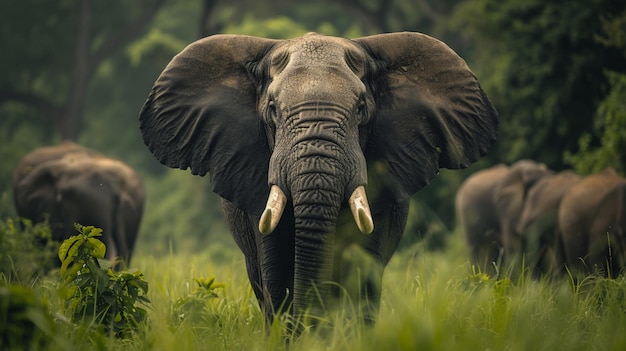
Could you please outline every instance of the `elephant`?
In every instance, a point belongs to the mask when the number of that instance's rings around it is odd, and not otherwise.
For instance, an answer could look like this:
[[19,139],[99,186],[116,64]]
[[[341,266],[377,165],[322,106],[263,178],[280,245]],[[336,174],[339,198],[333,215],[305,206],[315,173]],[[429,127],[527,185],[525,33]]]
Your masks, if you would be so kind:
[[625,241],[626,219],[626,178],[622,177],[612,168],[607,168],[601,172],[587,176],[571,188],[563,197],[559,208],[558,219],[568,270],[577,277],[592,273],[598,273],[608,277],[617,277],[626,266],[626,245]]
[[554,277],[562,275],[565,261],[558,225],[558,213],[562,197],[581,180],[580,176],[570,170],[565,170],[560,172],[542,177],[528,192],[516,231],[522,238],[526,266],[530,268],[534,277],[538,278],[543,276]]
[[21,159],[15,167],[12,176],[12,181],[13,187],[23,179],[37,166],[49,161],[57,160],[69,154],[76,153],[86,153],[95,156],[102,156],[94,150],[89,149],[68,140],[64,140],[60,145],[54,146],[40,147],[30,152]]
[[472,264],[478,267],[481,272],[489,272],[494,273],[492,264],[501,258],[502,242],[499,228],[500,224],[493,199],[493,193],[496,183],[504,177],[509,171],[509,167],[504,164],[498,164],[474,173],[463,182],[458,189],[455,198],[455,211],[459,227],[462,228],[466,243],[470,250],[470,256]]
[[211,175],[212,190],[222,198],[222,206],[235,241],[244,254],[248,276],[257,299],[269,322],[279,315],[289,315],[299,326],[319,326],[328,313],[340,307],[340,296],[349,296],[358,306],[358,317],[373,323],[378,313],[383,270],[395,251],[406,223],[410,196],[424,186],[443,168],[464,168],[484,155],[495,141],[499,115],[466,63],[443,42],[421,33],[403,32],[374,35],[352,39],[309,33],[301,37],[281,40],[239,35],[218,34],[197,40],[176,55],[158,77],[139,114],[143,142],[161,163],[172,168],[191,169],[192,175]]
[[[25,156],[14,169],[13,176],[14,203],[18,216],[38,223],[48,219],[52,232],[52,239],[58,241],[66,240],[75,230],[74,223],[94,226],[103,229],[103,240],[106,246],[106,258],[110,260],[115,268],[129,264],[137,237],[142,216],[145,199],[145,192],[142,180],[134,170],[123,162],[109,158],[95,151],[68,141],[59,145],[37,148]],[[116,262],[117,257],[123,262]]]
[[457,191],[455,202],[456,215],[470,251],[471,262],[482,272],[493,274],[497,274],[500,267],[506,264],[513,264],[522,250],[520,237],[515,230],[520,218],[527,193],[537,180],[551,173],[545,164],[539,163],[529,160],[520,160],[510,166],[499,164],[474,173],[463,182]]

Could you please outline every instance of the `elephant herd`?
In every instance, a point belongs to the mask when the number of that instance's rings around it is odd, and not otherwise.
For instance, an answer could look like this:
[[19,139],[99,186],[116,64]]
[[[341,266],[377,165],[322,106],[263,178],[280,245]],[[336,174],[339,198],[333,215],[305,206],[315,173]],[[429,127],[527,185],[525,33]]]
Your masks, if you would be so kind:
[[534,276],[559,276],[565,274],[578,276],[594,273],[615,277],[626,267],[626,249],[624,232],[626,228],[626,179],[618,175],[611,167],[598,173],[582,177],[569,170],[557,172],[548,169],[546,165],[529,160],[521,160],[509,166],[501,164],[472,174],[458,189],[455,202],[457,218],[469,247],[472,263],[485,272],[497,275],[503,267],[519,274],[525,268]]

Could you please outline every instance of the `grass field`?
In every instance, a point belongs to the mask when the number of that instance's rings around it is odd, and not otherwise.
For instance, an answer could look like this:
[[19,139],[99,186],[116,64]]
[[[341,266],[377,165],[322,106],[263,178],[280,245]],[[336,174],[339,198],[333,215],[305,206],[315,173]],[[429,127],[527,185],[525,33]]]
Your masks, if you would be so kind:
[[[202,255],[170,255],[166,257],[154,257],[140,251],[132,266],[142,272],[149,285],[148,296],[150,303],[144,306],[148,313],[148,320],[128,338],[116,338],[69,321],[63,314],[63,302],[56,291],[58,283],[53,276],[35,281],[30,286],[51,312],[54,323],[45,342],[32,345],[30,349],[59,350],[384,350],[626,350],[626,280],[623,276],[613,280],[589,278],[577,285],[566,279],[557,282],[533,281],[523,277],[514,281],[506,279],[494,280],[473,272],[467,260],[467,254],[459,235],[452,235],[446,252],[425,252],[419,244],[396,255],[385,271],[381,312],[375,326],[367,326],[336,316],[333,329],[307,330],[298,338],[284,341],[280,322],[266,326],[246,277],[243,256],[232,247],[211,247]],[[213,278],[224,286],[211,289],[202,301],[189,302],[197,286],[194,278]],[[24,340],[24,346],[29,350],[29,340]],[[6,324],[0,330],[7,332]]]

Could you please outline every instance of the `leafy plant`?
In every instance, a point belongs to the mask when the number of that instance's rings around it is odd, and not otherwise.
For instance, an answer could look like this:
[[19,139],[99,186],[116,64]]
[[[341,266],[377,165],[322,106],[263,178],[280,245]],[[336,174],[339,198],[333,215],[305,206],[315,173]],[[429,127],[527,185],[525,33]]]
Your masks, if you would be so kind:
[[217,318],[215,314],[210,312],[210,307],[213,299],[220,298],[216,290],[225,287],[224,283],[215,282],[215,277],[209,278],[193,278],[198,286],[188,296],[178,299],[172,307],[171,320],[173,326],[178,326],[185,322],[194,324],[198,323],[207,322],[207,319],[212,319]]
[[465,287],[469,290],[473,291],[481,288],[493,282],[489,275],[485,273],[480,271],[476,266],[472,265],[471,270],[472,268],[472,273],[463,279],[463,283]]
[[29,220],[24,219],[16,220],[9,218],[0,222],[0,273],[4,275],[9,281],[26,283],[40,275],[46,273],[57,265],[55,254],[58,249],[59,243],[52,240],[49,226],[45,223],[40,223],[34,224]]
[[62,281],[61,294],[66,300],[66,308],[71,314],[71,318],[73,322],[88,321],[93,321],[103,326],[106,333],[110,332],[119,337],[126,337],[138,329],[147,316],[146,309],[134,305],[138,302],[146,304],[150,302],[146,295],[148,290],[148,284],[143,278],[143,273],[136,271],[132,272],[126,271],[116,272],[110,267],[105,269],[100,266],[98,259],[103,259],[106,251],[104,243],[98,239],[102,234],[102,229],[91,226],[83,226],[75,224],[79,234],[69,238],[62,243],[59,249],[59,257],[62,263],[60,273]]

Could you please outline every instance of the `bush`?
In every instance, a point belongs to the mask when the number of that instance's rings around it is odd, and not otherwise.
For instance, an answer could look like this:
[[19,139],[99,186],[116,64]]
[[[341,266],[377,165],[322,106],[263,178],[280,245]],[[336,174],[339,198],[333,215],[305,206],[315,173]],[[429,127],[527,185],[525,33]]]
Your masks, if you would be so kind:
[[10,218],[0,222],[0,273],[10,282],[20,282],[26,284],[32,280],[58,266],[58,262],[55,256],[59,246],[59,243],[51,239],[51,231],[49,227],[46,223],[33,224],[28,220],[15,220]]
[[82,226],[77,224],[76,228],[80,233],[69,238],[62,243],[59,249],[59,257],[62,263],[60,272],[62,283],[60,290],[61,294],[66,300],[66,308],[73,322],[94,323],[103,326],[105,333],[111,333],[118,337],[127,337],[139,329],[140,325],[146,320],[147,314],[145,309],[135,306],[136,302],[149,303],[147,296],[148,284],[143,278],[143,274],[138,271],[131,271],[114,272],[111,266],[105,269],[100,266],[98,259],[104,259],[106,249],[105,244],[96,237],[102,236],[102,230],[91,226]]

